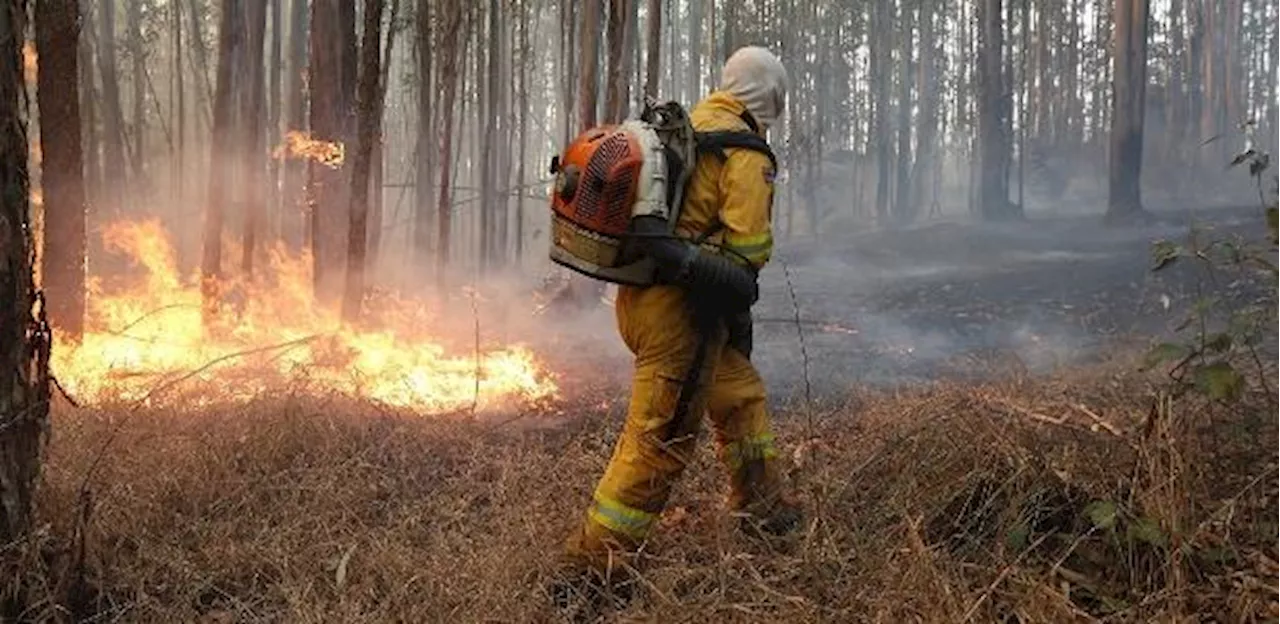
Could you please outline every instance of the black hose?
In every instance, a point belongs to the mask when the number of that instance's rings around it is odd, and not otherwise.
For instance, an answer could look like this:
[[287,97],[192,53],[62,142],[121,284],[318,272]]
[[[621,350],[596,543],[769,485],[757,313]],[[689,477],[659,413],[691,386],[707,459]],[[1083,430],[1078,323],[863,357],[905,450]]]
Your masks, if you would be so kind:
[[689,241],[670,234],[665,220],[655,217],[639,217],[633,220],[632,235],[641,251],[655,260],[660,281],[686,288],[698,302],[724,313],[736,313],[750,308],[758,298],[758,286],[755,272],[734,262],[725,256],[711,253]]

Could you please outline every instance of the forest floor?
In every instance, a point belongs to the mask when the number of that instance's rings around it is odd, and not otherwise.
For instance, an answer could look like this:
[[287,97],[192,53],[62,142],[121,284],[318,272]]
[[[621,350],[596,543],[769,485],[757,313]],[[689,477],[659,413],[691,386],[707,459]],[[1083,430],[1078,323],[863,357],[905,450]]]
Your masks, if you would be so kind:
[[[784,247],[763,280],[755,358],[770,386],[791,479],[810,516],[800,536],[786,543],[760,544],[740,536],[722,507],[725,479],[704,443],[638,565],[638,592],[629,606],[608,616],[625,621],[985,621],[1276,621],[1277,611],[1277,423],[1273,353],[1234,404],[1191,396],[1160,402],[1168,377],[1139,371],[1143,346],[1170,328],[1203,277],[1187,270],[1157,277],[1148,271],[1151,239],[1186,235],[1185,215],[1170,214],[1165,225],[1117,232],[1074,217],[995,227],[944,224]],[[362,621],[557,622],[544,593],[556,552],[584,508],[616,438],[626,401],[627,358],[612,333],[612,311],[603,306],[578,318],[561,318],[530,341],[562,375],[579,381],[548,414],[500,414],[491,419],[425,418],[335,397],[277,396],[196,411],[58,407],[38,504],[43,527],[19,583],[33,600],[21,620],[91,618],[95,621]],[[1219,229],[1257,233],[1255,213],[1226,210],[1212,216]],[[798,349],[797,308],[806,348]]]

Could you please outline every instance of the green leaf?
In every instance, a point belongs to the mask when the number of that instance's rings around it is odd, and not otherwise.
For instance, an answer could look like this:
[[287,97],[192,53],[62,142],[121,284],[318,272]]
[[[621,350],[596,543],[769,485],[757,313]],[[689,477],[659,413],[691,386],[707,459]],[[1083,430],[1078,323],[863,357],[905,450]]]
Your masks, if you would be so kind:
[[1115,503],[1111,501],[1098,500],[1092,502],[1085,508],[1085,512],[1095,527],[1104,530],[1113,528],[1116,524],[1118,515],[1118,509]]
[[1194,372],[1195,386],[1202,392],[1211,398],[1217,400],[1232,400],[1238,397],[1243,389],[1244,379],[1228,362],[1216,362],[1211,364],[1197,367]]
[[1128,525],[1126,533],[1130,539],[1153,546],[1160,547],[1165,547],[1168,541],[1168,537],[1156,521],[1146,517],[1141,517]]
[[1150,370],[1164,363],[1174,361],[1180,360],[1191,353],[1191,349],[1185,345],[1174,343],[1161,343],[1149,350],[1144,359],[1144,363],[1143,370]]
[[1182,253],[1181,247],[1171,241],[1165,240],[1159,240],[1152,244],[1152,249],[1151,253],[1152,259],[1152,271],[1158,271],[1166,267],[1178,258]]

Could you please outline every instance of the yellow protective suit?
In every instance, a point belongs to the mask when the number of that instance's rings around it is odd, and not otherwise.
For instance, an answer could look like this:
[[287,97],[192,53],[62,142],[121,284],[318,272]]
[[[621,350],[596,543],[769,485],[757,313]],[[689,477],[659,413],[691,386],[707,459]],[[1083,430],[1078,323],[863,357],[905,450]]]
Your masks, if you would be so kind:
[[[698,329],[683,291],[676,286],[620,287],[615,304],[618,328],[625,343],[636,358],[627,419],[607,469],[598,484],[583,524],[567,541],[570,558],[604,572],[613,566],[611,557],[633,550],[650,532],[693,453],[702,415],[708,413],[721,460],[730,473],[732,509],[767,516],[782,495],[763,382],[747,356],[726,345],[728,333],[723,321]],[[709,240],[729,247],[760,269],[771,258],[771,211],[774,171],[768,156],[748,149],[727,147],[724,158],[701,157],[688,183],[677,233],[691,238],[714,229],[719,231]],[[741,101],[724,91],[715,91],[690,112],[696,131],[750,130]]]

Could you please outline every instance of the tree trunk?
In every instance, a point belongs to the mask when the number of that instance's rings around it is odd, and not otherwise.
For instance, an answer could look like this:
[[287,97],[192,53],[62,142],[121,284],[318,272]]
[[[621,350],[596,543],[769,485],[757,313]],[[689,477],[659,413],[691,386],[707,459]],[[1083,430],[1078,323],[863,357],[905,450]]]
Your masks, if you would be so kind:
[[356,105],[357,125],[356,146],[353,154],[346,287],[342,310],[343,321],[353,324],[360,319],[364,292],[364,263],[366,255],[368,203],[372,154],[379,130],[381,116],[380,85],[381,24],[385,0],[365,0]]
[[915,219],[914,210],[915,205],[911,196],[911,172],[912,96],[912,39],[914,16],[914,9],[911,3],[903,2],[901,8],[899,39],[899,61],[900,65],[898,98],[896,188],[894,206],[895,221],[899,223],[908,223]]
[[525,0],[519,0],[519,53],[520,63],[518,73],[519,86],[518,99],[518,148],[516,182],[517,187],[516,206],[515,258],[518,265],[523,265],[524,247],[524,215],[526,188],[527,132],[529,112],[529,80],[532,49],[530,45],[529,33],[530,19]]
[[[925,205],[926,189],[934,178],[936,143],[938,139],[938,121],[939,97],[936,58],[934,16],[935,0],[923,0],[920,4],[920,55],[917,74],[917,88],[920,105],[915,158],[912,176],[913,215],[918,215]],[[938,201],[936,197],[930,196],[930,203]]]
[[142,37],[142,0],[130,0],[128,6],[127,21],[129,54],[132,62],[133,110],[132,146],[130,160],[134,179],[140,182],[145,179],[146,141],[146,117],[145,113],[147,74],[146,61],[146,51]]
[[646,71],[644,90],[646,97],[657,98],[658,82],[661,76],[660,71],[662,19],[662,0],[648,0],[648,17],[647,40]]
[[432,39],[431,0],[418,0],[416,20],[416,42],[418,85],[417,114],[418,119],[416,156],[415,193],[416,206],[414,214],[413,245],[414,254],[421,266],[426,266],[431,245],[431,230],[433,211],[431,178],[433,171],[434,136],[433,130],[432,103],[433,86],[432,79]]
[[[5,0],[0,3],[0,189],[0,225],[0,248],[5,256],[0,264],[0,361],[0,485],[0,544],[13,544],[30,530],[33,498],[40,471],[41,453],[49,423],[48,330],[32,321],[34,294],[28,168],[27,110],[22,52],[28,3],[24,0]],[[65,57],[76,54],[73,40],[65,50]]]
[[231,138],[233,61],[240,45],[241,32],[237,25],[237,18],[241,13],[240,0],[222,0],[219,33],[219,54],[213,110],[213,129],[210,151],[207,205],[205,215],[202,263],[202,295],[206,325],[210,324],[216,314],[220,296],[218,283],[221,278],[221,238],[223,227],[228,184],[227,161],[231,151],[228,143]]
[[[486,49],[478,43],[486,38],[494,47],[500,46],[501,35],[498,16],[501,9],[497,0],[489,0],[487,38],[483,30],[477,28],[477,84],[484,94],[477,107],[478,122],[483,130],[480,158],[480,248],[478,267],[483,275],[496,258],[496,224],[494,218],[496,214],[496,148],[498,126],[497,103],[500,49]],[[488,63],[486,69],[482,52],[487,52]]]
[[[308,9],[306,0],[291,0],[289,24],[289,40],[288,47],[289,69],[287,81],[288,98],[285,124],[289,131],[303,131],[307,129],[307,98],[306,83],[308,39]],[[307,165],[296,159],[285,159],[283,165],[284,170],[281,227],[285,242],[296,249],[300,249],[306,245],[308,224],[305,218],[306,212],[304,188]]]
[[870,50],[870,68],[873,105],[874,134],[876,146],[877,183],[876,188],[876,216],[879,224],[886,225],[889,219],[890,197],[890,170],[891,150],[889,120],[889,70],[886,58],[890,51],[890,40],[887,32],[889,20],[885,14],[887,10],[885,2],[875,2],[870,9],[872,13],[872,32],[869,44]]
[[[343,143],[348,150],[352,148],[350,123],[355,72],[354,17],[354,0],[313,0],[310,39],[310,66],[307,77],[310,93],[310,125],[314,139]],[[308,185],[308,204],[311,210],[311,238],[315,294],[323,301],[332,302],[340,292],[345,272],[347,229],[351,187],[349,183],[350,165],[345,162],[337,169],[311,162],[307,165],[312,177]]]
[[558,105],[561,115],[561,145],[568,145],[573,133],[573,103],[577,100],[574,96],[574,88],[576,84],[576,56],[575,52],[576,12],[577,3],[572,0],[559,0],[560,16],[560,62],[559,70],[561,90],[561,100]]
[[623,119],[627,100],[626,91],[626,83],[627,75],[624,69],[624,55],[627,50],[625,32],[628,27],[626,23],[627,12],[627,0],[608,0],[607,47],[606,76],[605,85],[606,97],[604,119],[605,123],[618,123]]
[[[267,120],[266,141],[267,145],[274,146],[280,143],[281,135],[283,43],[284,32],[283,23],[283,0],[270,0],[270,16],[272,32],[269,47],[269,74],[267,82]],[[271,159],[267,162],[269,183],[266,190],[269,221],[270,237],[277,240],[281,237],[283,225],[279,190],[280,168],[278,159]]]
[[583,0],[581,28],[581,71],[579,76],[578,89],[579,116],[578,125],[581,132],[597,125],[597,101],[599,38],[600,30],[600,0]]
[[77,341],[83,333],[85,298],[86,227],[87,209],[84,183],[80,115],[78,53],[79,24],[77,0],[41,0],[36,3],[35,22],[37,49],[39,55],[38,94],[40,137],[42,154],[41,183],[44,195],[44,247],[42,257],[42,287],[49,303],[49,317],[52,325]]
[[246,4],[245,12],[247,21],[245,50],[240,57],[245,65],[238,71],[248,82],[242,92],[243,98],[240,121],[242,142],[237,151],[243,160],[242,171],[246,172],[243,182],[237,184],[240,194],[239,204],[243,210],[243,226],[241,270],[245,277],[252,278],[254,256],[266,206],[263,197],[269,192],[264,182],[265,168],[264,122],[265,88],[264,64],[262,60],[265,38],[266,4],[261,0]]
[[[90,220],[94,216],[93,212],[94,200],[98,198],[98,192],[102,175],[99,156],[97,100],[94,73],[94,54],[88,36],[80,36],[78,44],[79,68],[79,92],[81,125],[82,129],[85,185],[86,198],[91,211]],[[81,11],[80,24],[88,23],[92,25],[92,6],[88,0],[80,0],[79,7]]]
[[1015,218],[1020,215],[1008,197],[1008,183],[1009,143],[1005,134],[1007,102],[1005,82],[1003,76],[1003,16],[1001,0],[979,0],[978,9],[981,39],[979,43],[978,62],[979,99],[978,103],[979,157],[980,175],[978,194],[978,207],[984,219],[993,220]]
[[440,133],[439,198],[437,207],[438,227],[436,252],[437,280],[441,292],[446,291],[448,281],[447,270],[449,261],[450,237],[452,223],[451,186],[453,111],[458,79],[458,33],[462,20],[461,0],[441,0],[442,8],[447,19],[443,24],[440,45],[436,48],[443,56],[439,80],[443,87],[439,118],[441,127]]
[[[703,39],[702,32],[703,4],[702,0],[688,0],[689,42],[690,40],[687,85],[687,92],[684,100],[691,106],[700,100],[703,94],[701,77],[703,73],[702,64]],[[651,7],[657,3],[651,2]]]
[[1131,221],[1143,214],[1140,189],[1140,182],[1143,154],[1143,133],[1146,85],[1146,57],[1149,5],[1149,0],[1116,0],[1115,14],[1116,44],[1112,106],[1109,164],[1109,199],[1106,220],[1113,223]]
[[125,152],[124,121],[120,98],[115,49],[114,3],[99,5],[100,18],[99,23],[100,29],[97,43],[98,61],[101,76],[104,138],[103,147],[104,178],[100,205],[108,218],[118,218],[122,206],[121,199],[125,183]]

